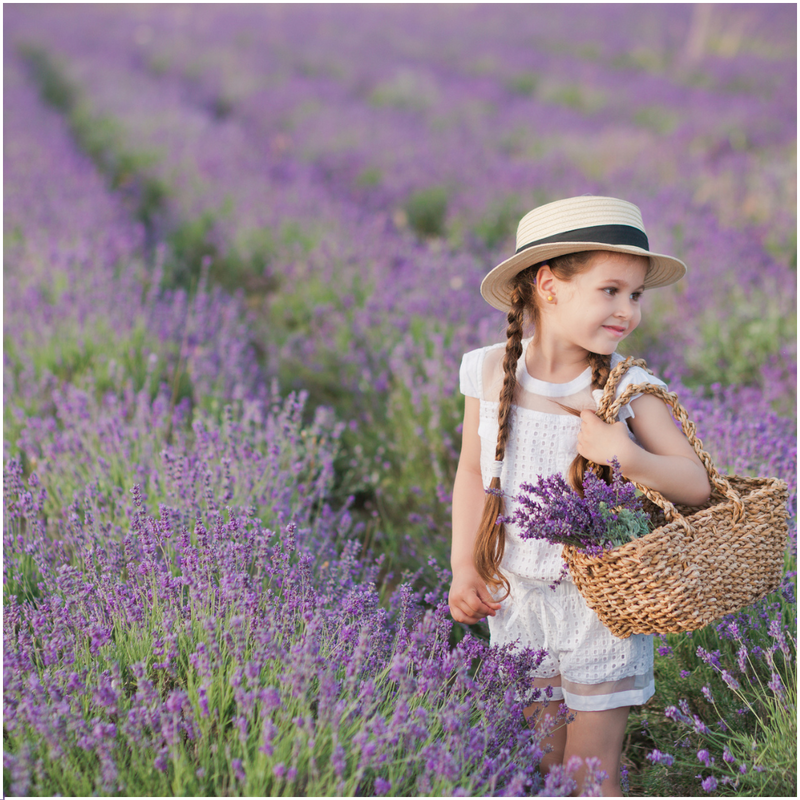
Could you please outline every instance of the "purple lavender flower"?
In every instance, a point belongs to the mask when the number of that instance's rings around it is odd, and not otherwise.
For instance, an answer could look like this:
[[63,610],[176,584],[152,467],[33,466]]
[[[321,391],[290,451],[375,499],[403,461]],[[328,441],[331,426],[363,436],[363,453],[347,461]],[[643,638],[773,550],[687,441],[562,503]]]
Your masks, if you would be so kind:
[[560,473],[545,477],[539,476],[536,484],[522,483],[514,513],[503,521],[518,525],[523,539],[542,539],[555,544],[569,544],[591,555],[600,555],[603,551],[627,542],[650,531],[650,522],[633,485],[623,480],[618,462],[615,458],[611,463],[613,480],[609,485],[589,471],[584,477],[584,497],[573,490]]
[[737,679],[727,670],[723,669],[720,674],[723,680],[730,689],[737,690],[741,687]]
[[656,749],[649,752],[645,758],[655,764],[659,763],[670,767],[674,762],[674,758],[672,755],[663,753]]
[[706,766],[709,766],[713,760],[710,756],[708,750],[702,749],[697,752],[697,756],[698,760]]
[[784,687],[780,675],[776,672],[772,672],[769,681],[767,685],[770,690],[780,697],[783,697],[785,693]]
[[717,779],[713,776],[709,776],[702,781],[701,785],[704,791],[711,793],[717,789]]
[[231,762],[231,767],[235,776],[238,781],[243,782],[246,780],[246,774],[243,765],[242,760],[234,758]]

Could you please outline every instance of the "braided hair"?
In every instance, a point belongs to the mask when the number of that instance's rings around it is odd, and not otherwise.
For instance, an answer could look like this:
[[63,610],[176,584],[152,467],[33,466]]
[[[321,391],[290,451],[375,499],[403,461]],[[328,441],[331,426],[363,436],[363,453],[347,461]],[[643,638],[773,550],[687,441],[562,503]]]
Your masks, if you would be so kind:
[[[517,364],[522,354],[522,345],[525,311],[536,306],[533,301],[533,284],[536,268],[530,267],[518,274],[514,279],[511,295],[511,307],[508,313],[507,342],[503,364],[504,376],[498,415],[499,428],[494,461],[503,461],[511,429],[511,412],[517,386],[516,373]],[[500,477],[493,477],[490,482],[475,546],[475,563],[478,573],[493,590],[502,586],[507,596],[510,591],[510,583],[498,569],[504,553],[505,535],[505,525],[497,519],[505,513]]]
[[[566,281],[586,269],[596,251],[586,251],[558,257],[524,269],[512,279],[510,300],[511,306],[508,312],[507,341],[503,364],[504,377],[499,399],[498,434],[494,461],[503,461],[511,430],[512,409],[517,389],[516,369],[522,352],[522,342],[526,314],[535,330],[541,318],[535,291],[535,280],[539,269],[545,262],[557,278]],[[505,539],[505,524],[497,519],[505,513],[500,477],[493,477],[489,485],[475,546],[474,560],[478,573],[493,591],[502,587],[507,596],[510,591],[510,584],[499,568],[504,553]],[[592,369],[592,389],[604,389],[610,372],[611,355],[589,353],[587,359]],[[576,491],[583,495],[583,479],[588,461],[578,454],[569,467],[568,480]],[[609,467],[602,467],[603,477],[610,477]],[[579,411],[563,406],[569,413],[580,415]]]

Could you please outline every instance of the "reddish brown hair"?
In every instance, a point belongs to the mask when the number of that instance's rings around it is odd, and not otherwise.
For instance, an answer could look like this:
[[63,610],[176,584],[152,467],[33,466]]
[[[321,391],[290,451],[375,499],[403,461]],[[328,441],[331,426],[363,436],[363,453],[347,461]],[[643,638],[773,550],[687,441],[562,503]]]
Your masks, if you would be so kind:
[[[539,267],[546,263],[557,278],[566,281],[587,269],[595,251],[586,251],[562,256],[525,269],[516,275],[512,282],[511,307],[508,313],[507,342],[503,364],[504,378],[499,400],[500,404],[498,416],[499,427],[495,456],[496,461],[503,460],[511,429],[512,408],[517,390],[516,370],[518,361],[522,354],[522,340],[526,317],[534,329],[541,321],[535,290],[535,280]],[[499,569],[504,552],[505,526],[496,520],[505,513],[500,478],[495,476],[490,482],[475,547],[475,564],[480,577],[494,590],[503,587],[507,595],[510,590],[510,585]],[[592,389],[603,389],[610,371],[611,355],[589,353],[587,359],[592,369]],[[583,493],[583,479],[587,466],[587,460],[579,455],[571,463],[567,478],[576,491]],[[576,410],[561,406],[570,413],[579,414]]]

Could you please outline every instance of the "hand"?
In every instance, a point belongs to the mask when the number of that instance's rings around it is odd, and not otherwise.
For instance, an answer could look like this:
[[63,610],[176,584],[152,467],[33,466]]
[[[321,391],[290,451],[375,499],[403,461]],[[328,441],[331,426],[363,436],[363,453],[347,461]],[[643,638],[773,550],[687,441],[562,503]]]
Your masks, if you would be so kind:
[[578,436],[577,447],[578,453],[598,465],[605,466],[615,455],[622,465],[631,444],[627,431],[627,425],[623,422],[617,422],[613,424],[604,423],[592,410],[585,409],[580,413],[581,426]]
[[460,572],[454,575],[449,594],[449,605],[452,617],[455,621],[470,624],[475,624],[481,619],[488,615],[494,616],[501,605],[493,599],[485,583],[474,569]]

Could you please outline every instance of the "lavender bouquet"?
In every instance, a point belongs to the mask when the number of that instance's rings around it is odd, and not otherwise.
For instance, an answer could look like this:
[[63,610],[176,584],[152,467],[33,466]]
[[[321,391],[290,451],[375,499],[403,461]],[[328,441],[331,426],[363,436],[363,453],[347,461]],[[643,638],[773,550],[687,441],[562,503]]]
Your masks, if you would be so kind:
[[561,474],[539,478],[535,485],[523,483],[514,513],[503,521],[517,524],[521,537],[525,539],[541,539],[552,543],[568,544],[594,557],[653,531],[653,525],[642,505],[642,498],[633,485],[623,478],[618,461],[611,461],[612,479],[609,485],[589,471],[584,478],[584,498],[572,489]]

